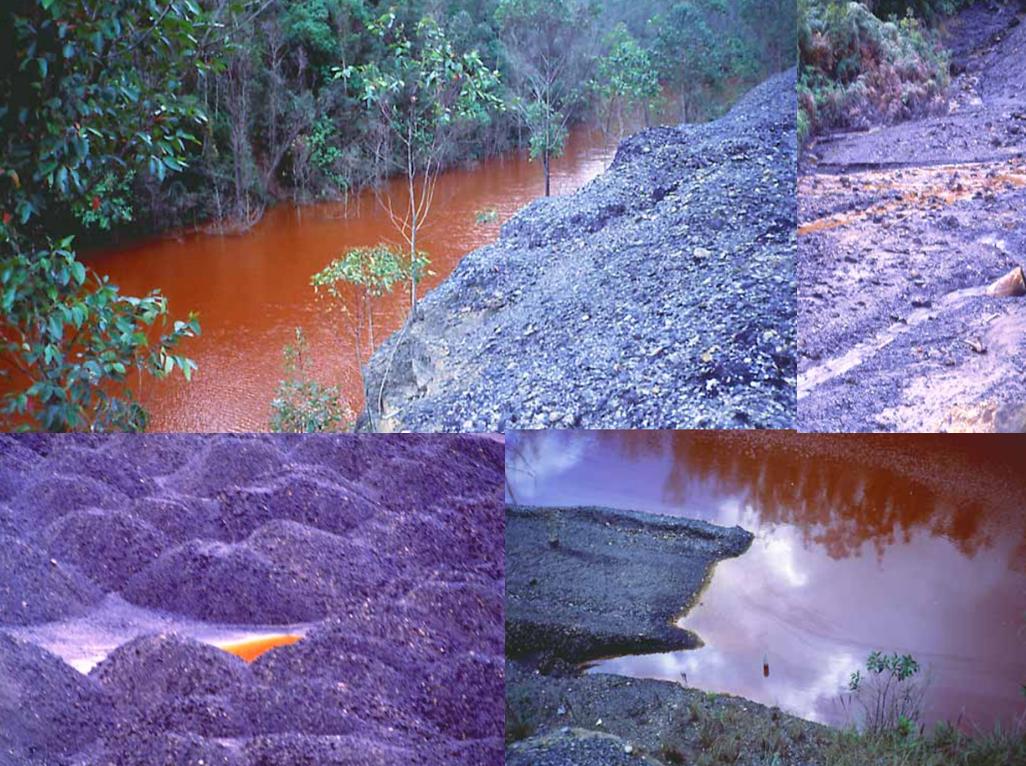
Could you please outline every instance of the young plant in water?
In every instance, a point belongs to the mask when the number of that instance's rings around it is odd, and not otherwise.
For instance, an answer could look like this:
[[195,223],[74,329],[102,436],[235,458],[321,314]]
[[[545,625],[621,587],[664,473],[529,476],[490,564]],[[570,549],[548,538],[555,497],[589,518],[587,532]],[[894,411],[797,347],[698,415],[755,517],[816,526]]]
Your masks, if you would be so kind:
[[498,222],[499,218],[499,212],[494,208],[488,208],[476,212],[475,221],[478,225],[486,225]]
[[373,314],[374,302],[392,292],[396,285],[406,280],[416,285],[428,271],[429,259],[425,253],[416,252],[408,256],[397,248],[384,244],[371,247],[359,247],[348,250],[343,256],[332,261],[322,270],[311,277],[311,283],[318,298],[323,301],[329,313],[341,313],[340,333],[343,327],[347,329],[352,341],[363,388],[367,388],[363,378],[364,350],[366,346],[371,354],[375,347]]
[[281,381],[271,405],[272,411],[270,426],[271,432],[305,433],[346,431],[350,429],[355,420],[354,414],[342,397],[342,390],[337,386],[327,386],[314,379],[307,343],[302,328],[296,327],[295,332],[295,344],[285,344],[284,350],[286,378]]
[[913,734],[919,727],[922,703],[927,684],[920,676],[921,666],[911,654],[885,654],[875,650],[867,658],[865,675],[859,668],[850,675],[847,691],[841,698],[842,707],[869,731],[879,732],[890,731],[906,736]]

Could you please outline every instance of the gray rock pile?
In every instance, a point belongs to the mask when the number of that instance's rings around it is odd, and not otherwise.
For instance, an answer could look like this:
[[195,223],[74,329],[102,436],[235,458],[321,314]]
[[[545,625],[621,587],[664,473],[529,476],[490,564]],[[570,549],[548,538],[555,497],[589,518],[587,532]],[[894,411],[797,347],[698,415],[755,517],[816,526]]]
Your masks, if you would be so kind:
[[725,117],[707,124],[649,129],[622,142],[611,169],[574,195],[535,201],[507,223],[496,243],[467,255],[449,278],[423,300],[415,317],[376,352],[368,367],[370,402],[363,421],[380,429],[423,431],[484,431],[541,427],[612,428],[791,427],[795,408],[795,225],[796,129],[795,72],[777,75],[743,97]]

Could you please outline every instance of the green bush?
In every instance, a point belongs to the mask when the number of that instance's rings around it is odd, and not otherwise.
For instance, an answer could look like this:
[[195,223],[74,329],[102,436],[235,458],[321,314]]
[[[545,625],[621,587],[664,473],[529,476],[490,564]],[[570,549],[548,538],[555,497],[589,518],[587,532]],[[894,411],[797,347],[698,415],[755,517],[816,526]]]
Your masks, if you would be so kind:
[[860,2],[839,2],[835,0],[802,0],[799,6],[799,123],[803,142],[819,131],[832,128],[864,128],[876,122],[895,122],[939,107],[949,83],[949,55],[939,44],[936,34],[910,9],[899,19],[893,16],[885,21]]
[[284,347],[286,378],[281,381],[272,403],[271,432],[300,433],[335,432],[351,430],[355,418],[351,409],[344,401],[340,387],[324,385],[313,378],[307,342],[301,328],[295,329],[295,342]]

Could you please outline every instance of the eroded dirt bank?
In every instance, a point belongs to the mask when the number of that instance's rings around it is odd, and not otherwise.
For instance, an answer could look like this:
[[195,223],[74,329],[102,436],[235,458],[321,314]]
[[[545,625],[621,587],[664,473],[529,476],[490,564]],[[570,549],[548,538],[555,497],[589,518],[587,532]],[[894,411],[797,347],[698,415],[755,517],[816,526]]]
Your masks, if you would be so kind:
[[[152,766],[162,764],[220,766],[393,766],[397,764],[499,764],[502,758],[503,628],[502,496],[503,446],[494,440],[472,436],[210,437],[152,435],[127,437],[0,437],[0,764],[24,766]],[[307,625],[301,640],[274,648],[248,663],[208,641],[196,625],[290,626],[299,620]],[[57,656],[72,638],[94,642],[91,631],[124,634],[124,640],[85,675]],[[163,621],[189,628],[189,634],[147,630]]]
[[725,118],[706,124],[647,130],[622,142],[611,169],[576,194],[535,201],[505,225],[497,242],[467,255],[450,277],[424,299],[416,317],[377,351],[369,366],[369,420],[376,429],[426,431],[486,431],[538,427],[612,428],[785,427],[793,426],[795,358],[795,72],[773,77],[740,100]]
[[[944,31],[954,72],[948,113],[866,132],[832,135],[817,142],[803,159],[799,180],[799,358],[798,395],[799,429],[814,431],[1026,431],[1026,298],[1016,269],[1026,263],[1026,81],[1026,27],[1019,2],[994,7],[982,2],[949,21]],[[988,290],[995,281],[1009,274],[1007,282]]]

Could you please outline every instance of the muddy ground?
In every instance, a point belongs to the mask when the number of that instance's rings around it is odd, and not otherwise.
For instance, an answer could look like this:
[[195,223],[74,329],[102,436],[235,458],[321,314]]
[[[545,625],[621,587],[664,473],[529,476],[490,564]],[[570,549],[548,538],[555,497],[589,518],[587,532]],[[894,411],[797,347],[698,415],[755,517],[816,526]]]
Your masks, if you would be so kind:
[[[502,757],[503,447],[495,440],[472,436],[262,437],[130,436],[126,437],[0,437],[0,763],[4,766],[245,766],[443,764],[500,764]],[[203,626],[270,627],[304,623],[303,640],[270,650],[249,664],[195,636]],[[89,645],[123,637],[86,675],[43,645],[72,651],[75,640]],[[145,631],[148,624],[178,626],[182,631]]]
[[1026,431],[1026,296],[994,294],[987,286],[1026,262],[1026,98],[1022,76],[1026,68],[1026,26],[1019,2],[1000,5],[976,4],[945,24],[944,40],[951,52],[953,77],[948,113],[864,132],[836,134],[818,140],[803,156],[799,176],[799,363],[798,390],[799,429],[815,431]]
[[828,729],[738,697],[706,693],[687,684],[603,674],[582,674],[583,662],[605,656],[636,654],[699,646],[700,637],[675,626],[677,619],[694,603],[720,559],[742,555],[752,542],[750,533],[691,520],[595,508],[507,508],[507,654],[506,763],[510,766],[597,766],[694,763],[810,763]]

